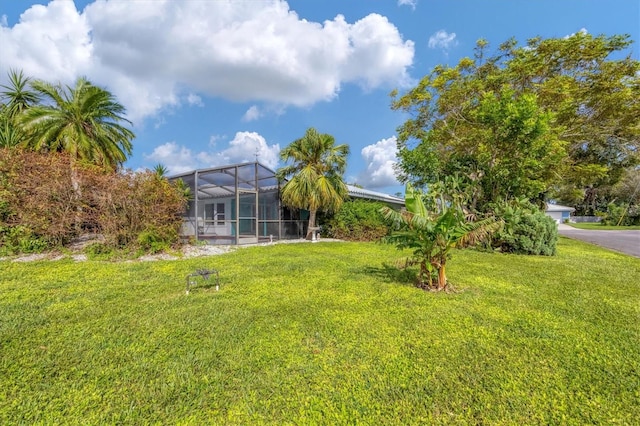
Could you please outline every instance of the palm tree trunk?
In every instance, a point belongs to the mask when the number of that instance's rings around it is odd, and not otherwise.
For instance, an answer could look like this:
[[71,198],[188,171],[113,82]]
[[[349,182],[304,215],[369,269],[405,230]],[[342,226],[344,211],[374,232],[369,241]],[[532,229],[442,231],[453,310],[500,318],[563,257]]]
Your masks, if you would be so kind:
[[316,225],[316,212],[318,212],[314,209],[309,211],[310,213],[307,232],[306,237],[307,240],[312,240],[313,236],[313,232],[315,231]]

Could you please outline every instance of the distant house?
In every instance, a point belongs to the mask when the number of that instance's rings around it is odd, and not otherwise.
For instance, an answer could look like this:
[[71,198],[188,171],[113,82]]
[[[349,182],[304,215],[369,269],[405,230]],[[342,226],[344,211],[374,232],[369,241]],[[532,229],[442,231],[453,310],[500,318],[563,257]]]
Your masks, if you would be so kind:
[[[258,162],[253,162],[196,170],[169,177],[169,181],[180,179],[190,188],[192,198],[189,202],[181,231],[182,237],[205,241],[212,244],[246,244],[276,240],[301,238],[305,236],[308,224],[308,212],[288,208],[282,205],[280,198],[280,187],[274,171]],[[382,193],[348,185],[349,197],[379,201],[398,208],[404,206],[404,199]]]
[[556,221],[556,223],[563,223],[566,219],[570,219],[571,213],[575,211],[575,209],[571,207],[555,204],[548,203],[546,208],[545,213]]

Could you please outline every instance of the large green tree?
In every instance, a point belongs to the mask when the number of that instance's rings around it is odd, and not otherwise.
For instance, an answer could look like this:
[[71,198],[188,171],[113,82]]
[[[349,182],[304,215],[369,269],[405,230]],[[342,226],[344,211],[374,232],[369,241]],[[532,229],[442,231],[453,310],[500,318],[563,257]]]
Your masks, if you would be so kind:
[[473,58],[464,58],[455,66],[438,66],[414,88],[401,96],[395,93],[392,108],[407,112],[411,116],[399,129],[399,171],[402,179],[422,184],[437,181],[444,175],[458,172],[467,179],[467,190],[475,193],[477,201],[485,203],[524,196],[534,201],[556,194],[572,194],[576,203],[593,198],[595,193],[616,183],[624,174],[624,170],[640,163],[640,62],[622,54],[631,42],[627,36],[595,36],[580,32],[569,37],[556,39],[531,39],[522,47],[514,39],[503,43],[494,55],[489,55],[487,41],[479,41]]
[[336,145],[334,137],[328,134],[319,133],[315,128],[309,128],[303,137],[294,141],[280,152],[280,157],[283,161],[293,163],[280,168],[277,172],[278,179],[282,181],[290,178],[282,188],[281,195],[284,204],[294,208],[305,209],[310,212],[309,227],[306,238],[311,239],[313,230],[316,226],[316,216],[318,211],[334,212],[338,210],[348,193],[347,188],[343,180],[343,175],[346,169],[346,160],[349,153],[349,148],[347,144]]
[[32,89],[40,95],[44,102],[28,108],[20,115],[20,122],[24,130],[28,135],[25,145],[37,151],[44,150],[69,153],[74,160],[80,160],[112,169],[116,168],[125,162],[132,149],[133,132],[125,126],[129,121],[124,117],[125,109],[109,91],[94,85],[84,78],[79,78],[73,86],[54,85],[37,79],[31,83]]

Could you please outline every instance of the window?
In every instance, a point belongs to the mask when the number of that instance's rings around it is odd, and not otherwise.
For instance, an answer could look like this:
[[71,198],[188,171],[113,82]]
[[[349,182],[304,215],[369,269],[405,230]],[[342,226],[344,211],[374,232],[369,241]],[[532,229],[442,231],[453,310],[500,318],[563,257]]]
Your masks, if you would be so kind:
[[225,225],[225,204],[223,203],[217,203],[216,206],[216,219],[218,220],[217,224],[220,225]]

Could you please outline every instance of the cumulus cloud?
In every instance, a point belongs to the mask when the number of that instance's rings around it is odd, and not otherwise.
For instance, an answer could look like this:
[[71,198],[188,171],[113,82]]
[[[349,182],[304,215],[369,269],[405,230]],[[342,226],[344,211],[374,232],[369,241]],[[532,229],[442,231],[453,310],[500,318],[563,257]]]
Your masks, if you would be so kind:
[[0,29],[0,49],[2,56],[0,63],[1,78],[5,78],[9,68],[21,69],[29,76],[50,80],[60,80],[69,84],[79,76],[89,72],[93,62],[93,47],[89,34],[91,28],[85,16],[77,11],[74,2],[62,1],[53,1],[48,6],[34,5],[20,16],[20,22],[10,28],[4,22]]
[[379,141],[374,144],[366,146],[360,151],[366,165],[366,170],[359,175],[358,183],[365,187],[374,189],[389,186],[400,185],[394,173],[394,166],[397,162],[397,138],[393,136]]
[[152,163],[151,167],[156,164],[163,164],[167,169],[169,175],[173,174],[177,174],[189,171],[200,167],[195,162],[195,157],[192,151],[187,147],[179,145],[175,142],[171,141],[156,147],[151,154],[145,155],[145,159]]
[[456,33],[448,33],[444,30],[440,30],[430,36],[428,43],[428,47],[434,49],[439,48],[443,50],[447,50],[452,47],[456,46],[458,43],[456,39]]
[[[278,157],[280,150],[279,144],[269,145],[261,135],[255,132],[237,132],[235,136],[226,149],[219,151],[205,151],[195,152],[186,146],[180,145],[175,142],[168,142],[155,148],[151,154],[144,156],[150,166],[160,163],[169,169],[169,174],[177,174],[197,169],[249,162],[258,161],[268,167],[276,169],[278,165]],[[214,144],[219,137],[211,137]]]
[[351,24],[341,15],[321,23],[302,19],[282,0],[263,2],[175,1],[160,0],[152,2],[96,0],[79,13],[72,1],[54,0],[47,5],[34,5],[22,14],[18,23],[11,27],[1,26],[0,49],[4,56],[0,64],[0,80],[9,68],[20,68],[33,77],[71,82],[79,75],[86,75],[91,81],[109,88],[128,109],[129,117],[135,121],[175,106],[189,93],[245,102],[255,101],[283,105],[305,106],[335,98],[344,83],[355,83],[369,89],[381,86],[398,86],[408,81],[407,70],[413,63],[414,43],[403,39],[396,26],[379,14],[370,14]]

